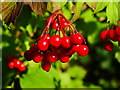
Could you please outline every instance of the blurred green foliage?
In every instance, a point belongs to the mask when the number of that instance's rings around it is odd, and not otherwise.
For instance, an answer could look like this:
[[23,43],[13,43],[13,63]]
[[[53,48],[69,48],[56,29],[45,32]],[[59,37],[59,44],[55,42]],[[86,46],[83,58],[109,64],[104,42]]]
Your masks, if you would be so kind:
[[[114,50],[111,52],[105,51],[103,48],[103,42],[99,40],[99,35],[102,30],[105,30],[108,25],[106,18],[107,16],[106,11],[104,10],[95,14],[94,14],[93,10],[89,7],[82,11],[80,16],[78,20],[73,23],[76,27],[79,32],[84,36],[87,41],[87,44],[90,50],[88,55],[83,57],[81,57],[76,54],[73,55],[70,60],[69,63],[62,63],[58,61],[58,62],[52,64],[52,69],[48,72],[46,72],[41,69],[41,63],[37,64],[32,61],[28,62],[23,57],[24,52],[29,49],[30,45],[32,45],[35,41],[40,35],[46,24],[45,21],[47,17],[49,17],[50,13],[49,12],[45,12],[45,16],[43,17],[37,15],[33,12],[31,10],[29,6],[25,5],[20,15],[15,24],[16,25],[10,24],[8,27],[2,20],[2,41],[0,44],[2,44],[2,58],[3,74],[3,78],[2,82],[4,88],[14,88],[12,87],[19,88],[69,88],[104,88],[120,88],[120,48],[115,41],[114,45]],[[19,59],[24,61],[24,62],[27,66],[27,71],[22,74],[18,77],[14,69],[12,70],[8,68],[6,59],[4,58],[8,55],[13,56]],[[72,16],[72,15],[69,9],[71,4],[67,3],[62,9],[64,14],[66,18],[70,20]]]

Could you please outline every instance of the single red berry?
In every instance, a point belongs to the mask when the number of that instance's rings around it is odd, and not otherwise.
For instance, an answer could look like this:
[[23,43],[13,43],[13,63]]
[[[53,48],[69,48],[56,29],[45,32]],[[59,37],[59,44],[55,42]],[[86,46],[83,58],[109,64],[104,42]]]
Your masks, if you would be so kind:
[[101,32],[100,34],[100,38],[103,42],[104,41],[108,40],[109,36],[109,31],[107,30],[105,30]]
[[68,26],[67,23],[64,18],[60,17],[60,23],[62,28],[66,28]]
[[116,27],[116,31],[117,35],[119,35],[120,37],[120,26],[118,27]]
[[70,48],[71,44],[70,39],[70,37],[66,36],[64,37],[62,37],[61,40],[61,46],[64,48]]
[[78,52],[80,47],[80,45],[73,45],[72,49],[74,52]]
[[112,40],[114,41],[118,41],[119,40],[119,36],[117,35],[115,35]]
[[37,63],[41,62],[43,58],[43,57],[40,53],[36,53],[33,57],[33,61]]
[[14,68],[14,61],[13,63],[12,61],[8,63],[8,67],[11,69]]
[[108,51],[112,51],[113,49],[113,43],[110,41],[106,41],[108,42],[104,43],[104,49]]
[[77,34],[72,34],[74,35],[70,36],[71,42],[73,42],[75,44],[82,44],[83,40],[83,36],[79,33],[75,33]]
[[86,56],[88,54],[89,50],[89,48],[85,45],[80,45],[79,50],[77,54],[80,56]]
[[67,63],[69,60],[69,56],[65,56],[64,55],[60,56],[60,61],[63,63]]
[[50,35],[48,34],[44,35],[39,39],[47,39],[49,42],[50,38]]
[[34,52],[38,52],[39,48],[38,50],[38,45],[36,44],[32,44],[30,48],[31,51]]
[[21,63],[21,61],[17,59],[15,59],[13,60],[14,64],[14,67],[19,68],[19,67]]
[[31,50],[27,50],[24,54],[24,58],[29,61],[32,60],[32,55],[33,57]]
[[38,48],[42,51],[46,51],[48,49],[49,45],[48,40],[44,39],[42,39],[38,41]]
[[20,65],[18,69],[20,71],[25,71],[26,69],[26,65],[25,67],[24,63],[20,63]]
[[43,61],[41,66],[43,70],[47,71],[48,72],[50,70],[51,66],[50,62],[46,61]]
[[59,47],[61,43],[61,39],[59,35],[53,35],[50,40],[50,44],[57,48],[58,47]]
[[53,29],[57,29],[58,27],[59,26],[57,21],[55,21],[52,26]]
[[110,39],[114,39],[116,35],[116,31],[112,29],[113,30],[109,30],[109,37]]
[[47,57],[49,62],[56,62],[58,59],[58,57],[56,53],[54,52],[50,52]]
[[48,25],[49,21],[51,23],[53,23],[54,19],[51,19],[51,22],[50,21],[50,17],[46,19],[46,22]]

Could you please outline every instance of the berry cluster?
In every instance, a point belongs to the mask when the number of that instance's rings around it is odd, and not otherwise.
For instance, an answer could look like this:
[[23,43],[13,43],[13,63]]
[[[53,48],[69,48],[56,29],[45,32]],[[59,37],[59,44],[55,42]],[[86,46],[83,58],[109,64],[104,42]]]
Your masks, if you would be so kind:
[[21,72],[26,70],[26,65],[25,67],[24,63],[19,60],[15,58],[10,56],[6,56],[6,60],[8,61],[8,67],[11,69],[16,68],[17,70],[17,71]]
[[[109,29],[109,27],[107,28],[108,29],[101,32],[100,34],[100,38],[102,41],[105,41],[105,43],[104,43],[104,49],[108,51],[112,51],[113,50],[113,43],[111,41],[114,41],[114,42],[118,41],[118,46],[120,46],[120,27],[119,26],[114,29],[114,25],[112,25],[112,29]],[[112,40],[110,41],[110,40]]]
[[[63,63],[67,63],[68,62],[70,57],[71,57],[76,51],[79,56],[86,56],[88,54],[89,50],[87,46],[86,47],[86,42],[84,38],[76,29],[71,22],[66,19],[62,14],[58,14],[58,12],[56,12],[50,16],[46,21],[47,24],[41,35],[38,39],[36,43],[31,46],[29,50],[27,50],[24,54],[25,59],[29,61],[32,60],[37,63],[41,62],[42,60],[42,64],[41,66],[43,70],[48,71],[50,70],[51,64],[51,63],[55,62],[59,60]],[[50,34],[53,29],[56,29],[56,32],[58,32],[58,36],[55,32],[55,35],[51,36],[50,35]],[[71,35],[69,36],[66,35],[66,31],[69,31]],[[62,32],[62,37],[60,37],[60,32]]]

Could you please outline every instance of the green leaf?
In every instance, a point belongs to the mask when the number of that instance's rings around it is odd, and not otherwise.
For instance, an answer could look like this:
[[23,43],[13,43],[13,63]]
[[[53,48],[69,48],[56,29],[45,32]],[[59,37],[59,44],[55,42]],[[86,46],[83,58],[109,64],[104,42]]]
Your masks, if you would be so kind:
[[20,82],[21,88],[55,88],[55,81],[59,76],[57,71],[52,67],[51,68],[49,72],[47,72],[43,70],[42,70],[40,65],[35,63],[32,61],[30,61],[29,64],[28,68],[28,72],[25,74],[20,78]]
[[93,2],[95,1],[91,2],[93,1],[89,2],[86,2],[87,5],[94,10],[95,9],[98,2]]
[[118,19],[118,2],[109,2],[109,3],[106,10],[107,16],[107,21],[110,21],[111,24],[117,24],[117,22],[116,22]]
[[104,9],[108,4],[108,2],[98,2],[96,6],[96,10],[95,8],[94,13],[96,13]]
[[[57,3],[56,0],[51,0],[51,2],[48,2],[47,6],[47,10],[51,12],[53,12],[57,10],[62,8],[67,2],[67,0],[64,0],[64,2],[59,2],[59,0],[58,1]],[[55,2],[54,3],[54,1],[55,1]]]
[[77,20],[80,16],[80,15],[82,8],[84,2],[76,2],[75,8],[73,10],[74,14],[71,20],[71,22],[73,22]]

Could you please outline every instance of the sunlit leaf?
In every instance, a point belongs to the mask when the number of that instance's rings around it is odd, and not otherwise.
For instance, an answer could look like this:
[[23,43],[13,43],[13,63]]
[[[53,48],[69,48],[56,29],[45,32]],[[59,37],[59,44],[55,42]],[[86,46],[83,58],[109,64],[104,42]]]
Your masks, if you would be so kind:
[[118,2],[109,2],[109,3],[106,10],[107,16],[107,21],[110,21],[111,24],[116,24],[118,22],[116,22],[118,19],[118,10],[119,12],[118,7]]
[[95,8],[94,13],[96,13],[104,9],[108,4],[108,2],[98,2],[96,6],[96,10]]
[[82,8],[84,2],[76,2],[75,8],[73,10],[74,14],[71,20],[71,22],[73,22],[77,20],[80,16],[80,15]]

